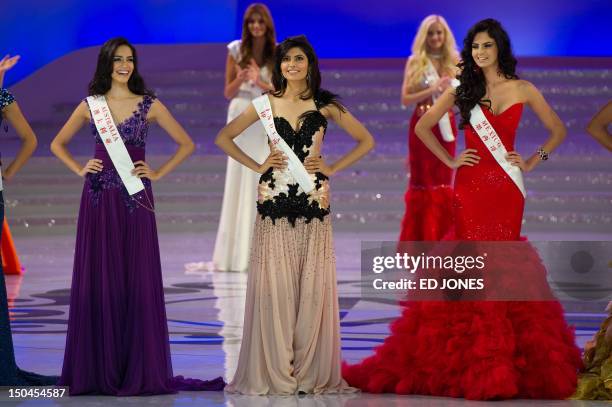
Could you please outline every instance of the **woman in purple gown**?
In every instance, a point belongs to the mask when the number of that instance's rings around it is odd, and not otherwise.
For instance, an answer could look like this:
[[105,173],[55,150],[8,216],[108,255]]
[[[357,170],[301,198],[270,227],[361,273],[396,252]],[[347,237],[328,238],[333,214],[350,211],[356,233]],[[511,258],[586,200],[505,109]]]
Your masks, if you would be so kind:
[[[60,385],[70,386],[70,394],[146,395],[170,393],[180,390],[222,390],[224,385],[222,378],[204,381],[173,377],[171,362],[158,241],[151,183],[165,176],[194,151],[194,144],[185,131],[164,106],[145,85],[137,69],[137,56],[134,47],[121,37],[105,42],[100,51],[95,75],[89,86],[89,95],[104,95],[117,129],[135,166],[133,174],[140,177],[146,188],[133,196],[129,194],[111,160],[91,117],[92,113],[86,101],[81,102],[51,144],[51,151],[74,172],[85,178],[79,213],[66,347]],[[145,162],[145,149],[148,127],[151,122],[159,124],[178,145],[176,153],[155,171]],[[88,124],[95,141],[95,156],[83,166],[72,157],[65,146],[82,126]]]

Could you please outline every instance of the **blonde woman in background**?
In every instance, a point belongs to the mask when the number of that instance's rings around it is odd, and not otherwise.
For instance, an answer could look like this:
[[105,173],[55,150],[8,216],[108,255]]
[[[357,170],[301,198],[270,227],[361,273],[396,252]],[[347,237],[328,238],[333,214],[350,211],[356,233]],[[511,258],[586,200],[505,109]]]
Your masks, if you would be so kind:
[[[438,95],[448,88],[456,74],[458,59],[455,39],[445,19],[438,15],[429,15],[421,23],[412,46],[412,54],[407,60],[401,94],[401,102],[403,106],[415,105],[410,122],[408,139],[410,180],[405,196],[406,210],[401,226],[399,241],[428,240],[439,240],[447,233],[452,225],[451,212],[452,188],[452,170],[439,161],[415,134],[416,123],[431,106]],[[433,129],[435,136],[451,155],[455,154],[457,128],[452,110]]]

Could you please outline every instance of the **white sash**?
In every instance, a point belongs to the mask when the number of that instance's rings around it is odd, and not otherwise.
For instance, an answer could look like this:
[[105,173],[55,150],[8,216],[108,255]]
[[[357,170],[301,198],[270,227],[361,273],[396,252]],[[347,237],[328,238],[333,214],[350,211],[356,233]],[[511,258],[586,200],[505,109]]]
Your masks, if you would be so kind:
[[3,191],[2,176],[1,166],[0,168],[0,191]]
[[526,191],[524,186],[522,173],[519,167],[512,165],[505,157],[508,153],[497,133],[484,114],[480,105],[477,103],[470,113],[470,123],[497,162],[516,185],[524,197],[526,197]]
[[89,105],[93,121],[113,164],[119,175],[129,194],[133,195],[144,189],[144,185],[141,179],[132,173],[135,167],[112,118],[110,110],[104,96],[100,95],[87,97],[87,102]]
[[[445,113],[439,121],[438,124],[443,140],[447,142],[451,142],[455,140],[455,136],[454,136],[448,113]],[[431,60],[427,59],[427,67],[425,73],[428,82],[431,84],[435,83],[436,81],[440,79],[439,75],[432,63]],[[432,95],[433,102],[437,101],[437,92]]]
[[254,99],[252,102],[259,116],[265,130],[273,146],[281,150],[288,157],[288,170],[293,177],[298,183],[305,193],[310,193],[315,187],[310,175],[305,168],[300,160],[286,142],[280,136],[275,128],[272,110],[268,96],[265,94]]

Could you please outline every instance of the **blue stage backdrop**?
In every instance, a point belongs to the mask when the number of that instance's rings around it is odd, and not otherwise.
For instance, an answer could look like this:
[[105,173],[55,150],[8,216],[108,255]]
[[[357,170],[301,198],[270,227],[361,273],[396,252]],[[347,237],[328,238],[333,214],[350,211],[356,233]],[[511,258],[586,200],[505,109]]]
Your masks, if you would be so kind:
[[[522,56],[612,56],[612,31],[609,23],[612,17],[612,2],[608,0],[515,0],[504,2],[485,0],[437,0],[433,1],[393,0],[269,0],[264,2],[270,7],[275,20],[279,39],[296,34],[307,34],[322,58],[357,58],[404,57],[408,55],[411,41],[422,18],[430,13],[439,13],[446,17],[460,43],[470,25],[481,18],[492,17],[499,19],[510,32],[516,54]],[[22,53],[23,59],[6,82],[13,83],[53,60],[80,48],[98,45],[111,36],[123,35],[135,43],[187,43],[226,42],[240,36],[242,14],[250,2],[241,0],[106,0],[102,2],[86,2],[78,0],[3,0],[0,9],[0,53]]]

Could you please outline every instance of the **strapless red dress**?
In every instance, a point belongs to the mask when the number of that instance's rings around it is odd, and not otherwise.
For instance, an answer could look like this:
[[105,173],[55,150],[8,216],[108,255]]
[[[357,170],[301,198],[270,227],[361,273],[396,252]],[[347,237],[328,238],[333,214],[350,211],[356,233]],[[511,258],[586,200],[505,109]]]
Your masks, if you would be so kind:
[[[376,349],[374,354],[356,365],[344,365],[343,374],[348,383],[368,392],[379,393],[383,392],[458,397],[480,400],[518,398],[551,399],[563,399],[572,395],[576,387],[578,370],[581,366],[580,351],[576,345],[573,331],[566,323],[561,305],[556,301],[511,301],[431,302],[406,301],[401,317],[392,323],[390,336]],[[453,209],[456,239],[484,241],[519,240],[525,197],[494,159],[473,129],[465,127],[466,147],[477,149],[481,161],[473,167],[463,166],[456,172]],[[523,104],[516,104],[497,116],[482,108],[508,151],[513,151],[516,132],[523,108]],[[518,282],[530,273],[545,273],[542,263],[520,263],[515,271]]]

